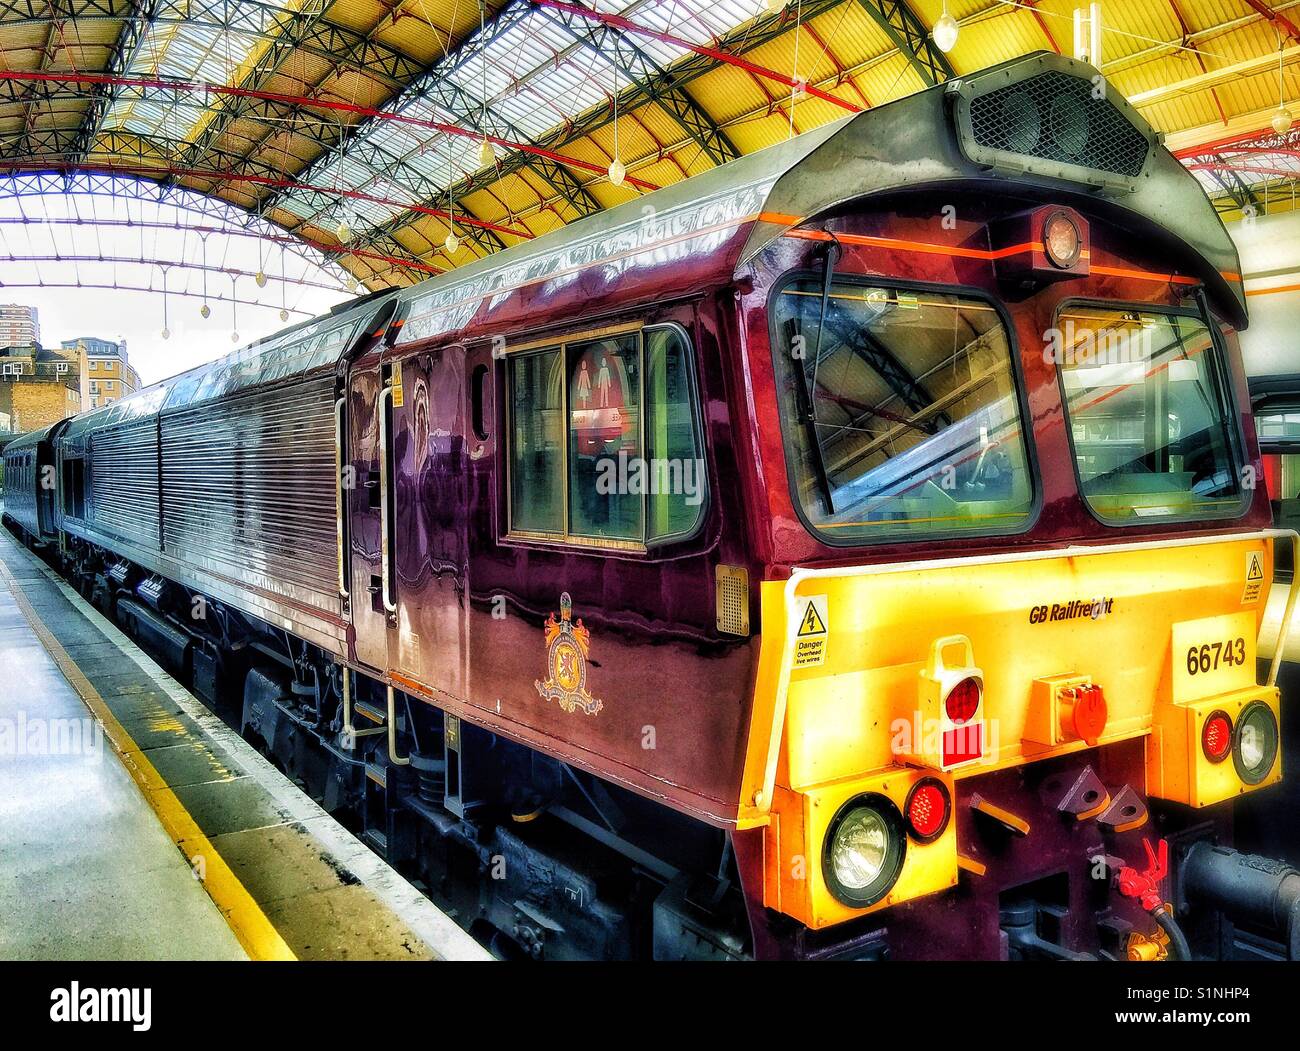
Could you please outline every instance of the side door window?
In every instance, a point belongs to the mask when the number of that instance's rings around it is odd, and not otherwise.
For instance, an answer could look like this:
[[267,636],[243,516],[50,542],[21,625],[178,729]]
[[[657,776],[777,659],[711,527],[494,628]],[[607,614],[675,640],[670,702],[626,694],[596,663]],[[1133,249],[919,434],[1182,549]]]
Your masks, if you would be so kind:
[[702,522],[707,490],[701,419],[689,339],[680,327],[666,324],[577,339],[551,347],[517,353],[507,361],[509,419],[509,533],[516,537],[641,550],[693,534]]

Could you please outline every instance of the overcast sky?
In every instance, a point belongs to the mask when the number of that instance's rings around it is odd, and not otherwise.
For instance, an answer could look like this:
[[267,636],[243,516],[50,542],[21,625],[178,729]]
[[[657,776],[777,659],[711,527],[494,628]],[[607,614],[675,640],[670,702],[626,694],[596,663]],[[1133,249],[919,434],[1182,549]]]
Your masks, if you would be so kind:
[[[341,287],[337,277],[294,252],[258,238],[213,232],[201,237],[192,227],[216,227],[214,219],[171,207],[90,195],[14,198],[0,184],[0,303],[14,302],[38,307],[42,345],[55,348],[65,339],[88,336],[127,341],[129,358],[145,384],[165,378],[316,314],[354,294]],[[171,338],[160,337],[164,327],[163,266],[115,260],[138,260],[143,256],[172,264],[167,271],[166,324]],[[237,304],[232,317],[232,269],[248,272],[233,282],[237,298],[261,305]],[[93,289],[90,284],[140,287],[143,291]],[[258,288],[253,277],[260,269],[270,277],[265,288]],[[203,269],[181,267],[180,262],[208,266],[205,297]],[[205,300],[212,310],[206,321],[199,313]],[[292,311],[288,323],[279,319],[282,306]],[[287,283],[274,279],[287,274]]]

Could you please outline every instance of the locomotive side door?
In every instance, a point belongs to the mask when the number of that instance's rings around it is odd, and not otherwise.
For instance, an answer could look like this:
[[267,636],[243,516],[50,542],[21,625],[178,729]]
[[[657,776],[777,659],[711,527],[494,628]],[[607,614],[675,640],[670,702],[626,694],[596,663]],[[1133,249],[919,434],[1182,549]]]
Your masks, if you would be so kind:
[[391,563],[393,617],[389,621],[389,667],[396,675],[458,698],[465,697],[464,669],[467,550],[465,518],[466,464],[464,413],[464,347],[450,346],[425,351],[388,363],[391,391],[388,439],[391,522],[389,552]]
[[385,492],[388,470],[382,439],[386,439],[391,389],[386,383],[385,369],[377,349],[353,363],[347,375],[345,396],[336,406],[340,434],[346,432],[344,472],[340,490],[346,518],[344,565],[349,571],[340,575],[340,590],[350,606],[356,660],[378,670],[387,667],[388,627],[392,592],[388,540],[390,534],[382,518],[392,511]]

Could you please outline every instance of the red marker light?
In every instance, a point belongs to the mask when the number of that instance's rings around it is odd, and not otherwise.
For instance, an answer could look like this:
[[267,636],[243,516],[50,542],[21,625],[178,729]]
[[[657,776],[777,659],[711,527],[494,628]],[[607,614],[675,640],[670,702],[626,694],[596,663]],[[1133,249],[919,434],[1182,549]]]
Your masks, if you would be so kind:
[[1228,715],[1221,711],[1215,711],[1207,718],[1202,730],[1202,748],[1207,759],[1214,763],[1221,762],[1230,754],[1233,734],[1232,724]]
[[914,785],[906,801],[905,816],[909,832],[919,842],[929,842],[939,837],[947,826],[951,811],[951,798],[946,786],[936,778],[923,778]]
[[975,678],[966,678],[955,685],[948,694],[944,702],[946,715],[954,724],[961,725],[972,719],[978,710],[981,698],[981,685]]

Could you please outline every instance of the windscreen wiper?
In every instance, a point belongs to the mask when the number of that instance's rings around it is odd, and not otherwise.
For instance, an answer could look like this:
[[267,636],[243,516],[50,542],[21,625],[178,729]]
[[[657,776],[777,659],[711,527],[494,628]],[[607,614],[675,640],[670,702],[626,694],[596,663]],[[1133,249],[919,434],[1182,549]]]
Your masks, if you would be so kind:
[[833,236],[827,247],[818,323],[813,352],[813,364],[811,382],[802,359],[797,365],[804,405],[803,410],[804,422],[809,431],[813,453],[814,467],[828,515],[835,515],[834,497],[823,455],[817,420],[816,396],[818,368],[836,262],[841,252],[840,244]]

